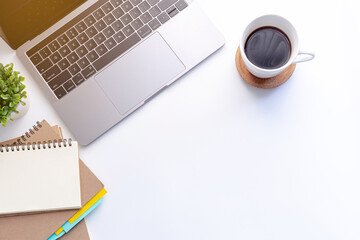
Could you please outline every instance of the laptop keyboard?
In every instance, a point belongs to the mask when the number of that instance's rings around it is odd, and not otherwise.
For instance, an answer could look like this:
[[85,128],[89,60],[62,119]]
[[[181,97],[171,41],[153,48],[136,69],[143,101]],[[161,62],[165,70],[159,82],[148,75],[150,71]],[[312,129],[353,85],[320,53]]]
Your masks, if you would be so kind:
[[26,53],[36,68],[58,99],[61,98],[81,84],[143,39],[188,6],[184,0],[112,0],[98,3],[99,6],[92,6],[85,12],[86,16],[80,16],[73,20],[33,48]]

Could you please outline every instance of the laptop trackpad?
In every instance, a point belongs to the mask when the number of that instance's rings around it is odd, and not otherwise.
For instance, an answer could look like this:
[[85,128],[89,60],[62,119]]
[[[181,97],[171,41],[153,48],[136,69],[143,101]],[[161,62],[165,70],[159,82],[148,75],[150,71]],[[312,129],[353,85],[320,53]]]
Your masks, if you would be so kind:
[[113,103],[119,112],[123,115],[158,91],[168,83],[172,79],[185,70],[184,66],[159,33],[156,33],[150,37],[138,46],[112,64],[95,77],[98,83]]

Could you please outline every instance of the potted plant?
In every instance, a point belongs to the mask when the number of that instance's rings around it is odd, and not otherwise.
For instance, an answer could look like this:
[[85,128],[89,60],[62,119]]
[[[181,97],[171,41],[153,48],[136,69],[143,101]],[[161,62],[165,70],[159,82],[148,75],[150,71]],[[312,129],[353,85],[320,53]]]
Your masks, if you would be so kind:
[[4,65],[0,63],[0,124],[5,127],[8,121],[9,120],[13,121],[18,118],[24,116],[28,110],[29,107],[30,106],[23,101],[28,97],[26,91],[24,91],[25,87],[24,82],[25,78],[19,75],[20,73],[13,70],[13,64]]

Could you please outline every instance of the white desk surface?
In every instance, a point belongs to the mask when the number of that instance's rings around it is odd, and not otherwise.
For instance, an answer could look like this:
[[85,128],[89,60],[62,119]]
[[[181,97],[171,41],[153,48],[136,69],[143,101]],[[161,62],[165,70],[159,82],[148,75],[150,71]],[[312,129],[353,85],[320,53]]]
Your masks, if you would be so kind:
[[[360,189],[360,128],[359,91],[360,83],[358,75],[360,19],[356,1],[281,1],[197,0],[225,36],[227,45],[154,99],[89,146],[81,148],[81,158],[103,182],[109,192],[101,206],[86,219],[92,240],[116,239],[137,240],[177,240],[204,239],[209,240],[240,239],[253,240],[360,239]],[[317,55],[314,61],[298,65],[292,78],[281,87],[271,90],[257,89],[246,84],[239,76],[235,68],[234,57],[242,26],[257,16],[267,13],[276,13],[287,17],[297,27],[303,47],[316,50]],[[71,137],[70,133],[10,48],[0,39],[0,62],[14,62],[16,67],[27,79],[27,88],[32,101],[29,113],[22,119],[0,129],[0,141],[20,135],[36,121],[45,119],[52,124],[60,124],[66,137]]]

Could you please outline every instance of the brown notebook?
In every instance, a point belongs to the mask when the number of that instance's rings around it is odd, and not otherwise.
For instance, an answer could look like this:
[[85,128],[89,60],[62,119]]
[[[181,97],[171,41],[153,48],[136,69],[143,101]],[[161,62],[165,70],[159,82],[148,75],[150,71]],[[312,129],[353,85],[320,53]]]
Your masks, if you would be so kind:
[[[36,214],[20,216],[16,216],[0,218],[0,239],[13,240],[45,240],[53,234],[57,230],[77,212],[77,210],[68,210],[66,211]],[[0,145],[24,144],[30,142],[44,142],[62,139],[59,128],[57,127],[52,128],[46,121],[39,123],[23,136],[1,143]],[[84,205],[102,189],[103,185],[100,181],[80,159],[80,172],[81,192],[82,206]],[[68,233],[64,235],[62,239],[81,240],[89,240],[89,238],[85,223],[85,221],[77,226]]]
[[90,240],[90,239],[85,221],[86,220],[83,220],[77,224],[76,227],[64,235],[58,240]]

